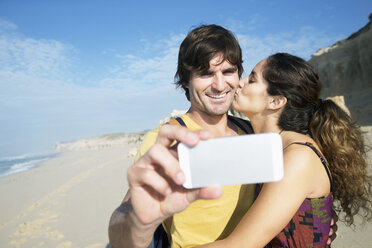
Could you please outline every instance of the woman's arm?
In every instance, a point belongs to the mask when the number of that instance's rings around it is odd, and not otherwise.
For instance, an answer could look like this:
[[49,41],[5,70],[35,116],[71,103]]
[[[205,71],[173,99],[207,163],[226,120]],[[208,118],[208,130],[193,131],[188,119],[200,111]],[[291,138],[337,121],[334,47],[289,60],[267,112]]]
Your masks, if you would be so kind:
[[[298,209],[306,197],[314,193],[314,189],[318,184],[317,180],[324,180],[318,173],[321,173],[321,166],[313,166],[319,160],[315,153],[306,147],[293,145],[286,149],[284,155],[284,176],[281,181],[272,183],[266,183],[263,187],[261,192],[249,211],[245,215],[239,224],[230,236],[223,240],[220,240],[201,247],[263,247],[269,242],[287,225]],[[323,173],[326,173],[323,168]]]

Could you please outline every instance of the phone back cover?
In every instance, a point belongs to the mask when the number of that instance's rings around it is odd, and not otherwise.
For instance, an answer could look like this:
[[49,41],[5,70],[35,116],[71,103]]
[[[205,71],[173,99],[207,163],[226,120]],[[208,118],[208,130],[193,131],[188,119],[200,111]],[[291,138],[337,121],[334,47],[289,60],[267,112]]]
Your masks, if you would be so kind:
[[187,188],[195,188],[213,185],[221,185],[248,184],[275,181],[280,180],[283,176],[283,158],[282,141],[280,135],[273,133],[265,133],[261,134],[256,134],[217,138],[204,141],[200,141],[198,145],[194,147],[188,147],[180,142],[178,150],[180,165],[186,176],[186,181],[183,186]]

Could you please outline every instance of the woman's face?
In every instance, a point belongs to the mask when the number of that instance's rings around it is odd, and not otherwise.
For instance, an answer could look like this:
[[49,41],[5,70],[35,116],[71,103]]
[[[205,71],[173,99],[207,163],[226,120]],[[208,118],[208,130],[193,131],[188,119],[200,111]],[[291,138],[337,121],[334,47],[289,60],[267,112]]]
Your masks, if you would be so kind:
[[269,95],[267,92],[267,88],[268,84],[262,75],[262,71],[267,60],[262,60],[257,64],[248,77],[241,79],[239,83],[239,87],[235,95],[235,98],[232,107],[236,110],[246,115],[248,118],[255,115],[260,114],[264,112],[269,102]]

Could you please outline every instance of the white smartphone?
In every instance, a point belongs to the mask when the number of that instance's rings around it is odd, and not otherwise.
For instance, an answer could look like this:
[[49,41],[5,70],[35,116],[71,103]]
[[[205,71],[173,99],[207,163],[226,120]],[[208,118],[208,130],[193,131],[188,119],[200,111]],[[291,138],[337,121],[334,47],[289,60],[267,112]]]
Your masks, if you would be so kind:
[[189,147],[182,143],[178,144],[178,154],[180,166],[186,177],[186,181],[183,186],[186,188],[195,188],[216,185],[223,185],[246,184],[279,181],[283,176],[283,156],[282,141],[280,135],[276,133],[263,133],[210,139],[205,141],[200,141],[195,147]]

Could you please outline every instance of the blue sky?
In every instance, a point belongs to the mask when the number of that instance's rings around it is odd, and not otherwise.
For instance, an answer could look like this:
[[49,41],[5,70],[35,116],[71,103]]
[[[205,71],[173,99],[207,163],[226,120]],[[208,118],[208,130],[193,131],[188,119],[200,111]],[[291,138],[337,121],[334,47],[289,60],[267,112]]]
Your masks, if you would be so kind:
[[187,109],[188,104],[182,92],[174,88],[173,83],[179,44],[191,28],[203,24],[217,23],[233,31],[242,46],[245,71],[249,72],[258,61],[272,53],[280,51],[291,52],[308,60],[317,49],[327,47],[357,31],[368,22],[368,16],[372,11],[372,1],[264,1],[236,1],[204,0],[178,1],[97,1],[72,1],[0,0],[0,157],[53,149],[55,143],[117,132],[137,132],[153,128],[175,109]]

